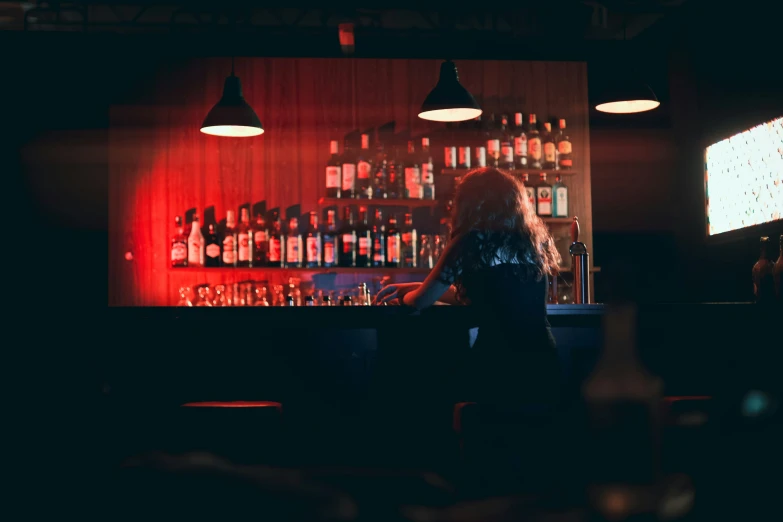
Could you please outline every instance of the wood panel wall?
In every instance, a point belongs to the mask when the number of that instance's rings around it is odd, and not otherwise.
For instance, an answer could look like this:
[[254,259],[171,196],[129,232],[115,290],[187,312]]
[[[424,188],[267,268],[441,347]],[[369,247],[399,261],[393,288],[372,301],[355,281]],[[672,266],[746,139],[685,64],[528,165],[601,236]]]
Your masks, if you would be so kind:
[[[169,269],[169,243],[174,217],[194,208],[202,216],[207,207],[213,207],[217,221],[224,219],[227,210],[264,200],[268,209],[301,204],[301,212],[313,211],[324,190],[323,166],[328,156],[328,142],[356,129],[365,129],[395,120],[397,132],[408,130],[414,135],[434,132],[443,127],[416,117],[421,102],[438,80],[439,60],[245,58],[236,61],[236,73],[241,79],[246,100],[255,108],[266,130],[261,137],[240,139],[210,137],[199,132],[201,121],[221,95],[223,81],[230,71],[230,60],[217,58],[170,63],[145,83],[147,90],[136,94],[137,103],[112,107],[109,143],[109,305],[175,305],[179,286],[255,279],[284,280],[286,271],[236,270],[229,275],[223,270]],[[570,189],[571,213],[579,216],[585,243],[592,252],[592,221],[586,64],[573,62],[457,61],[461,82],[481,101],[484,112],[536,112],[540,121],[552,117],[566,117],[575,154],[575,175],[565,179]],[[433,142],[435,160],[441,160],[441,149]]]

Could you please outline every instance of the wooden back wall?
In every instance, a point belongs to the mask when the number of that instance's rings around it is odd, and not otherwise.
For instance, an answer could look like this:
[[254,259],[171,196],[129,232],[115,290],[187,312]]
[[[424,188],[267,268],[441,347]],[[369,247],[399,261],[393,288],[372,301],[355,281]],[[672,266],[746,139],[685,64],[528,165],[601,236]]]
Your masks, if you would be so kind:
[[[255,109],[266,130],[261,137],[233,139],[203,135],[199,130],[203,118],[220,97],[224,80],[231,70],[229,58],[212,58],[167,64],[130,96],[131,102],[112,107],[109,146],[109,305],[175,305],[180,285],[286,277],[283,270],[262,278],[258,270],[236,270],[228,277],[225,270],[169,269],[169,243],[174,217],[194,208],[202,216],[206,207],[213,207],[217,221],[225,219],[226,210],[266,200],[267,209],[301,204],[302,213],[316,209],[317,199],[324,195],[324,169],[330,139],[340,139],[351,130],[371,128],[395,120],[397,132],[408,130],[414,135],[435,131],[443,126],[417,118],[419,105],[438,80],[439,60],[239,58],[236,62],[236,73],[241,79],[246,100]],[[574,150],[576,175],[565,179],[570,189],[571,213],[579,216],[586,245],[592,252],[592,224],[586,64],[579,62],[457,61],[461,83],[481,101],[485,113],[508,111],[536,112],[540,122],[551,117],[566,117]],[[433,142],[436,173],[443,151]]]

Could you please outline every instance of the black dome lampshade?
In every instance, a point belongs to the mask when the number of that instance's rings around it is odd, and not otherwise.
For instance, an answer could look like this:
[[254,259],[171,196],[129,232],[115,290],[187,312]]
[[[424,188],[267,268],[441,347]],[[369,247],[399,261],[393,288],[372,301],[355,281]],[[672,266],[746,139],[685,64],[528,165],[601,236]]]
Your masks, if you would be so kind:
[[660,104],[652,89],[634,74],[626,73],[617,74],[604,87],[596,98],[596,110],[607,113],[618,113],[623,114],[644,112],[657,108]]
[[257,136],[265,132],[257,114],[248,104],[243,97],[240,79],[234,75],[233,58],[231,75],[226,78],[222,97],[207,115],[200,129],[202,133],[218,136],[229,137],[246,137]]
[[456,66],[450,59],[441,64],[439,81],[423,102],[419,117],[426,120],[446,122],[452,122],[470,120],[479,116],[483,112],[474,98],[459,82]]

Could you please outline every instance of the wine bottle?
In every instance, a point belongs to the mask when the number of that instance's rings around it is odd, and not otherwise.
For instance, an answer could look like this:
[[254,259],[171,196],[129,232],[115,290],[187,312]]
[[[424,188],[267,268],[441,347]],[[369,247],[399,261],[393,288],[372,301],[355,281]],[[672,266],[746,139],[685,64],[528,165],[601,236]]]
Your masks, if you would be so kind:
[[554,170],[556,167],[556,149],[554,137],[551,131],[551,123],[545,121],[544,126],[544,131],[541,137],[543,153],[543,158],[542,167],[545,169],[549,169]]
[[258,214],[253,229],[253,240],[254,244],[253,253],[253,267],[260,267],[267,266],[268,262],[269,242],[269,232],[264,217],[260,214]]
[[514,155],[514,138],[509,128],[507,115],[503,114],[501,118],[500,137],[500,149],[499,166],[504,169],[511,170],[515,168]]
[[392,215],[389,218],[388,227],[386,233],[386,267],[397,268],[400,266],[401,260],[401,235],[397,225],[396,216]]
[[372,247],[372,267],[385,267],[386,251],[386,244],[385,227],[383,223],[383,218],[381,209],[376,209],[371,233]]
[[341,198],[352,198],[356,197],[355,188],[356,190],[356,180],[357,158],[353,149],[348,147],[348,137],[346,137],[343,156],[342,157],[342,171]]
[[309,222],[305,237],[305,241],[304,244],[306,252],[306,266],[309,268],[321,267],[322,251],[322,237],[318,225],[318,216],[316,212],[309,212]]
[[222,256],[222,266],[229,267],[229,266],[234,267],[237,263],[237,243],[235,223],[235,214],[233,210],[227,210],[226,227],[223,234],[222,245],[223,243]]
[[339,153],[339,146],[337,140],[330,140],[330,148],[331,156],[327,162],[326,167],[326,198],[338,198],[341,196],[342,170],[342,162]]
[[242,208],[240,214],[240,223],[237,232],[237,267],[252,267],[253,251],[253,232],[250,225],[248,208]]
[[406,213],[404,216],[404,223],[401,229],[400,237],[401,241],[401,263],[403,267],[413,268],[417,267],[418,243],[418,235],[416,229],[413,227],[412,214]]
[[371,177],[372,169],[372,159],[369,148],[369,134],[361,134],[361,148],[357,160],[356,198],[369,199],[373,197],[373,181]]
[[350,206],[346,206],[343,210],[343,218],[342,225],[338,233],[339,249],[339,266],[344,267],[356,267],[356,232],[354,228],[352,210]]
[[278,212],[272,212],[272,227],[269,234],[268,262],[268,266],[273,267],[280,267],[282,262],[282,248],[281,225],[280,218]]
[[339,252],[337,231],[336,227],[335,210],[327,210],[327,221],[325,230],[322,238],[323,244],[323,267],[334,267],[338,265],[338,252]]
[[537,124],[536,114],[529,114],[529,125],[527,134],[528,152],[528,162],[529,168],[536,169],[541,169],[542,151],[541,139]]
[[171,238],[171,267],[184,267],[188,266],[188,239],[185,235],[181,216],[175,216],[175,230]]
[[423,188],[421,182],[421,167],[420,162],[415,153],[414,141],[408,141],[408,152],[406,158],[404,170],[405,182],[405,197],[411,199],[423,199]]
[[500,159],[500,133],[495,120],[495,115],[491,113],[487,126],[486,133],[487,137],[486,144],[487,165],[491,167],[497,167]]
[[371,240],[371,232],[368,223],[367,207],[359,207],[359,216],[357,224],[355,228],[355,232],[357,240],[356,267],[370,267],[372,258],[371,253],[372,245]]
[[558,169],[565,170],[571,169],[573,164],[572,155],[572,146],[570,138],[566,131],[566,119],[559,119],[559,131],[556,139],[557,151],[557,161]]
[[372,197],[375,199],[385,199],[387,196],[386,192],[387,178],[387,156],[383,144],[379,142],[377,146],[375,159],[373,167],[373,180]]
[[526,169],[528,166],[528,150],[527,135],[524,127],[523,118],[523,114],[518,111],[515,115],[514,146],[514,154],[517,167],[521,169]]
[[219,267],[221,262],[221,245],[213,223],[208,226],[208,233],[205,239],[205,267]]
[[288,232],[285,236],[284,241],[286,255],[285,260],[285,266],[288,268],[298,268],[302,267],[303,256],[302,247],[303,239],[298,226],[298,218],[292,216],[289,220]]

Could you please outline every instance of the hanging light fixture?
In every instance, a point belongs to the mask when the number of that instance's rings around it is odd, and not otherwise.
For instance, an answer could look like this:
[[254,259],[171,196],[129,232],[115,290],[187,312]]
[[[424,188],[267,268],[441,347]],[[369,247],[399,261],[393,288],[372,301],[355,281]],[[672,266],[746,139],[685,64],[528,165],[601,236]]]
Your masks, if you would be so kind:
[[256,113],[248,104],[243,97],[240,79],[234,75],[234,58],[232,55],[231,64],[231,75],[227,77],[224,84],[223,95],[216,105],[212,108],[206,117],[200,129],[202,133],[218,136],[229,137],[247,137],[256,136],[264,133],[263,127]]
[[456,65],[450,60],[441,63],[439,81],[423,102],[419,117],[426,120],[446,122],[452,122],[470,120],[476,118],[483,112],[474,98],[459,82]]

